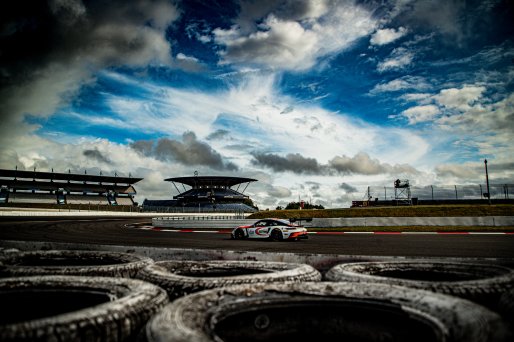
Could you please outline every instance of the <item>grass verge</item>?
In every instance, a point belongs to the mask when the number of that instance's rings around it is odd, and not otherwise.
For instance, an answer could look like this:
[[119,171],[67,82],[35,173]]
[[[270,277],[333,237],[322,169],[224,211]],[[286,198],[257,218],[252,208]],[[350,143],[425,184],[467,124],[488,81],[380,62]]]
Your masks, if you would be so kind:
[[262,211],[252,214],[247,218],[254,219],[267,218],[271,217],[276,218],[339,218],[343,217],[347,218],[354,217],[463,217],[498,216],[514,216],[514,205],[507,204],[503,205],[457,205],[425,206],[378,207],[354,208],[314,210],[280,210]]

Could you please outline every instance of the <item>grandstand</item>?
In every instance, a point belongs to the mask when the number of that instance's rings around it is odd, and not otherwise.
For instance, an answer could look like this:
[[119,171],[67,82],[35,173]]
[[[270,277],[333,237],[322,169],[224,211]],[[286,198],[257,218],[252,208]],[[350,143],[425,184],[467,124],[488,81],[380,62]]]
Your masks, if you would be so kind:
[[[174,196],[172,200],[151,200],[145,199],[143,203],[143,211],[186,212],[195,212],[199,211],[206,212],[256,212],[255,208],[249,205],[251,202],[250,198],[244,192],[250,183],[257,181],[256,179],[237,177],[211,176],[195,176],[193,177],[183,177],[169,178],[164,180],[171,182],[179,194]],[[177,183],[182,187],[184,191],[179,190]],[[242,184],[246,184],[240,193],[239,190],[242,186]]]
[[137,193],[133,185],[143,179],[141,178],[95,175],[68,173],[42,172],[0,169],[0,205],[6,206],[37,207],[49,207],[66,205],[68,208],[84,206],[108,207],[113,206],[135,206],[133,196]]

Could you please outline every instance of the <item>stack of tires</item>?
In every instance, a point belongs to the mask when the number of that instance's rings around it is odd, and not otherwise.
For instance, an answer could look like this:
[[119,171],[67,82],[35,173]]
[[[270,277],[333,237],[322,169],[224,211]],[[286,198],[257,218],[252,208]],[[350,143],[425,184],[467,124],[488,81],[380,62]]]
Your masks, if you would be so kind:
[[[509,302],[505,299],[514,283],[511,269],[498,266],[412,260],[404,263],[361,263],[336,265],[326,274],[325,281],[290,282],[258,283],[243,283],[227,282],[225,286],[197,292],[202,288],[215,287],[205,285],[209,277],[222,274],[229,279],[231,275],[218,263],[165,262],[152,265],[154,275],[160,273],[158,283],[171,293],[176,291],[190,294],[179,298],[166,306],[148,322],[146,329],[146,340],[151,341],[258,341],[307,340],[334,341],[338,340],[369,341],[511,341],[513,336],[509,326]],[[357,268],[369,270],[371,266],[388,265],[388,270],[374,276],[358,274]],[[186,281],[177,286],[176,282],[182,277],[197,278]],[[351,268],[358,275],[348,276],[346,270]],[[412,278],[413,286],[400,278]],[[154,281],[147,275],[143,275],[147,280]],[[196,277],[203,272],[202,279]]]
[[11,251],[0,256],[0,340],[95,340],[134,341],[259,341],[308,340],[333,341],[340,340],[363,341],[509,341],[513,339],[511,322],[514,317],[514,274],[511,268],[492,265],[437,261],[415,260],[349,263],[337,264],[326,273],[323,280],[320,272],[309,265],[277,262],[249,261],[154,261],[148,258],[125,253],[78,251],[53,251],[23,252]]
[[100,341],[119,341],[134,340],[151,317],[169,301],[165,291],[157,286],[137,279],[131,279],[144,267],[153,263],[152,259],[129,254],[109,252],[85,251],[38,251],[36,252],[13,252],[0,254],[0,341],[7,341],[68,341],[75,340]]
[[321,274],[311,266],[306,265],[275,262],[215,261],[198,262],[188,261],[166,261],[154,263],[151,259],[131,254],[94,251],[50,251],[20,252],[0,253],[0,341],[17,340],[105,340],[112,341],[145,340],[146,332],[141,330],[149,319],[172,299],[203,290],[243,284],[292,283],[321,280]]

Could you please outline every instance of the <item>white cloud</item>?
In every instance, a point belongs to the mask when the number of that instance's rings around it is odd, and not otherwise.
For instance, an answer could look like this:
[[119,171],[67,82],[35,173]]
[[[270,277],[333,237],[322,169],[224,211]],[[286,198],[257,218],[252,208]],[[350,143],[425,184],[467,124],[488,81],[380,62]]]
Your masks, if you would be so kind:
[[399,98],[407,102],[416,102],[419,104],[427,104],[431,102],[432,102],[432,94],[428,93],[408,93],[401,95]]
[[477,166],[484,166],[482,165],[477,165],[477,163],[467,163],[463,164],[443,164],[436,166],[435,171],[438,176],[444,179],[452,178],[457,179],[478,180],[483,174],[477,168]]
[[383,72],[391,70],[398,70],[403,69],[412,63],[414,58],[414,54],[410,51],[403,47],[399,47],[394,49],[390,56],[383,61],[378,63],[377,68],[378,72]]
[[[372,13],[362,7],[351,2],[333,2],[324,1],[313,7],[310,2],[301,2],[304,6],[301,11],[297,6],[300,2],[287,2],[278,7],[270,3],[250,5],[246,2],[236,26],[229,29],[217,29],[213,31],[216,43],[226,47],[221,53],[224,63],[256,64],[274,68],[292,70],[304,70],[312,67],[318,58],[348,48],[355,40],[371,33],[377,25],[377,20],[372,17]],[[257,19],[263,20],[259,26],[254,25]]]
[[[512,145],[512,137],[514,133],[514,94],[510,94],[509,96],[497,102],[489,104],[481,103],[477,103],[472,107],[465,101],[449,101],[450,108],[468,108],[459,112],[444,116],[437,120],[437,123],[442,129],[451,130],[454,135],[459,136],[468,143],[469,146],[477,150],[482,155],[494,155],[497,160],[504,163],[511,162],[514,154],[514,148]],[[479,98],[480,89],[472,95],[468,94],[467,99]]]
[[[127,129],[134,127],[143,132],[173,139],[177,138],[187,131],[195,132],[199,140],[203,141],[213,133],[223,128],[230,132],[230,143],[223,139],[212,139],[207,143],[226,160],[240,167],[234,175],[247,176],[260,171],[251,161],[251,150],[230,147],[234,145],[250,146],[253,151],[266,151],[283,154],[298,153],[308,158],[314,158],[325,165],[337,155],[355,155],[362,151],[381,156],[380,165],[414,164],[426,154],[428,143],[415,134],[403,129],[388,129],[353,121],[349,116],[332,112],[307,104],[302,104],[276,91],[274,77],[270,75],[254,75],[237,85],[214,93],[172,88],[147,82],[140,83],[130,77],[112,73],[104,73],[101,77],[112,77],[118,82],[124,82],[146,96],[139,98],[127,98],[119,96],[104,95],[110,110],[115,114],[112,119],[96,116],[91,124]],[[57,143],[35,136],[30,131],[25,135],[19,135],[10,141],[9,149],[2,154],[0,165],[11,168],[22,160],[26,168],[37,165],[59,169],[90,168],[98,167],[98,162],[83,155],[84,150],[97,150],[111,162],[110,170],[130,172],[134,175],[152,178],[137,185],[140,201],[144,198],[169,198],[169,189],[161,181],[161,189],[157,189],[157,179],[191,174],[191,166],[164,160],[159,160],[153,156],[138,153],[127,146],[108,142],[104,140],[57,137]],[[273,192],[281,196],[287,195],[286,189],[290,189],[292,197],[296,196],[293,190],[298,179],[279,175],[272,179],[262,177],[262,182],[274,186]],[[329,185],[339,183],[341,178],[328,175],[320,178],[316,175],[304,175],[302,180],[319,182],[327,192],[326,199],[339,197]],[[231,174],[231,170],[218,170],[203,165],[199,171],[203,174]],[[264,201],[270,187],[261,191],[251,190],[259,201]],[[88,116],[80,113],[72,113],[74,119],[87,125]],[[285,108],[295,107],[286,114],[281,114]],[[110,171],[105,164],[104,173]],[[379,139],[382,143],[376,144]]]
[[461,111],[469,110],[482,96],[486,89],[484,86],[480,86],[464,85],[461,89],[453,88],[441,90],[439,94],[434,97],[437,102],[445,107],[449,109],[457,109]]
[[440,114],[439,107],[432,105],[424,105],[420,106],[415,106],[403,111],[401,115],[405,117],[411,125],[419,123],[430,122],[434,120]]
[[371,37],[370,41],[371,45],[380,45],[378,46],[389,44],[402,37],[407,33],[407,29],[403,27],[399,27],[397,30],[393,28],[389,29],[381,29],[376,31]]
[[372,95],[379,94],[377,93],[392,92],[399,91],[408,89],[415,90],[425,90],[431,88],[430,84],[426,80],[425,78],[418,76],[403,76],[405,77],[398,78],[385,83],[381,83],[376,85],[369,93]]
[[182,53],[178,53],[175,58],[174,63],[176,65],[181,69],[188,71],[189,71],[197,72],[205,68],[202,64],[196,57],[192,56],[188,56]]
[[194,57],[190,56],[186,56],[186,55],[182,53],[178,53],[176,56],[176,59],[179,60],[195,62],[198,62],[198,59]]

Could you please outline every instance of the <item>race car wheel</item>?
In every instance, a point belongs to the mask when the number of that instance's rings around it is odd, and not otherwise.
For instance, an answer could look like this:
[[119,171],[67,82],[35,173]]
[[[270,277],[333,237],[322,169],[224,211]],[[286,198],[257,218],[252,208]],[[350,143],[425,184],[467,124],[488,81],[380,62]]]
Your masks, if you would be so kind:
[[153,263],[153,259],[137,255],[124,253],[100,251],[72,251],[51,250],[49,251],[37,251],[2,254],[0,257],[0,277],[43,275],[58,275],[108,276],[119,277],[134,277],[139,270],[149,264]]
[[135,279],[103,277],[59,276],[44,276],[5,278],[0,281],[0,341],[119,341],[134,340],[149,319],[153,315],[169,301],[164,290],[154,285]]
[[277,229],[276,229],[272,231],[270,235],[270,239],[273,241],[281,241],[283,240],[283,236],[281,231]]
[[297,341],[315,340],[320,341],[447,341],[509,341],[508,331],[498,315],[479,305],[458,298],[420,290],[381,284],[324,283],[271,284],[242,285],[200,292],[179,299],[169,304],[148,322],[146,329],[146,337],[148,341]]
[[237,229],[234,233],[234,239],[244,239],[245,237],[245,235],[242,229]]
[[493,265],[438,261],[413,260],[411,261],[401,261],[367,262],[342,264],[335,266],[327,272],[325,276],[327,280],[338,281],[385,283],[432,291],[469,299],[494,309],[496,309],[502,294],[510,289],[514,288],[514,273],[511,268]]
[[170,298],[176,298],[184,295],[203,290],[238,284],[270,283],[277,282],[289,282],[318,281],[322,279],[319,272],[311,266],[303,264],[257,261],[241,261],[231,260],[229,261],[160,261],[146,267],[138,274],[139,278],[153,283],[163,288],[167,291]]

